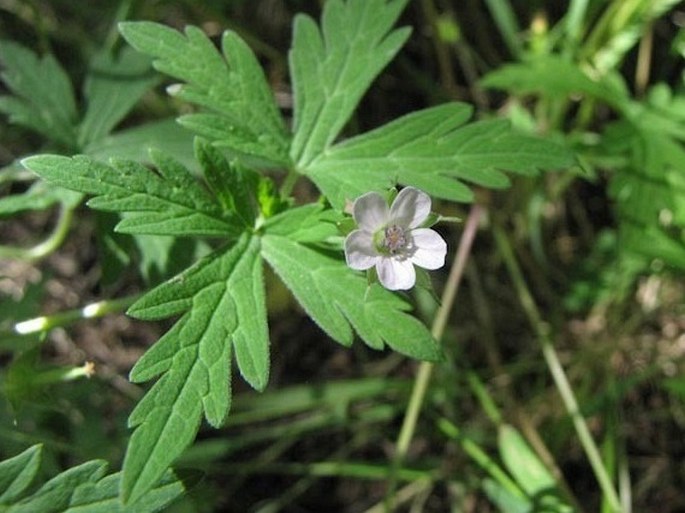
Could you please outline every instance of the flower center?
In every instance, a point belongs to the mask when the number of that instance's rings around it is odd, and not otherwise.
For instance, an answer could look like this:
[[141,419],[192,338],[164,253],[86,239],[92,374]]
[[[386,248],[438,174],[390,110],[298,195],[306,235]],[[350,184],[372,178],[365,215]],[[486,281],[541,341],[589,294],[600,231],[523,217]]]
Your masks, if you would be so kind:
[[407,243],[407,238],[403,229],[396,225],[390,225],[384,229],[384,237],[381,243],[381,247],[389,253],[395,255],[406,247]]

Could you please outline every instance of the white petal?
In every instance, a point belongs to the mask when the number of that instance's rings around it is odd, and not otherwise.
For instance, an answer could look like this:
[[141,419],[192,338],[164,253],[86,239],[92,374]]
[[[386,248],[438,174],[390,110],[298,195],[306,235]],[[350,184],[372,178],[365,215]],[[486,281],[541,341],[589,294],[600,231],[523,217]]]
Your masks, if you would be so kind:
[[353,206],[353,216],[358,225],[363,230],[372,233],[374,233],[386,225],[389,217],[389,209],[386,200],[379,194],[375,192],[369,192],[356,199]]
[[446,241],[434,230],[425,228],[420,228],[410,231],[414,246],[414,248],[410,256],[411,261],[422,268],[434,270],[444,266],[447,249]]
[[345,240],[345,254],[347,265],[353,269],[358,270],[365,270],[371,268],[380,257],[374,247],[372,234],[361,230],[355,230],[349,234]]
[[406,290],[410,289],[414,286],[416,279],[415,271],[413,265],[409,259],[400,259],[389,257],[381,257],[376,264],[376,268],[380,283],[387,289],[392,290]]
[[390,218],[392,222],[396,222],[399,226],[410,229],[418,226],[427,218],[430,213],[431,207],[431,199],[427,194],[413,187],[404,187],[400,192],[393,202],[390,212]]

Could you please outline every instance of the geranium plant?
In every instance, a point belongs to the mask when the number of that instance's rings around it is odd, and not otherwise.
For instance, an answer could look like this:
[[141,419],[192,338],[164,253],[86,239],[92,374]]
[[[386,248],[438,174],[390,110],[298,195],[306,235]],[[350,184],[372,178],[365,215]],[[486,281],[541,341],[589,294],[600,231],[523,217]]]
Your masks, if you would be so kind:
[[[482,188],[505,188],[510,182],[506,172],[532,177],[540,170],[567,168],[574,162],[564,145],[514,130],[507,120],[494,118],[472,121],[472,106],[452,101],[412,112],[375,129],[348,137],[344,129],[364,94],[409,37],[409,28],[393,28],[408,0],[330,0],[325,3],[320,26],[308,15],[296,16],[289,65],[294,105],[292,120],[282,114],[257,59],[246,42],[234,31],[224,31],[218,48],[199,28],[190,26],[183,32],[152,22],[124,22],[118,27],[124,39],[135,49],[151,58],[154,68],[175,81],[167,90],[179,101],[195,106],[177,121],[194,134],[194,154],[200,177],[163,148],[151,147],[148,157],[105,160],[102,154],[42,154],[23,159],[23,165],[48,183],[86,195],[89,208],[118,214],[116,232],[209,241],[207,253],[183,271],[146,292],[128,310],[128,314],[142,320],[177,319],[173,325],[133,367],[129,378],[137,384],[156,379],[128,418],[132,433],[123,465],[120,493],[125,504],[134,504],[156,488],[176,459],[193,443],[202,419],[220,428],[230,414],[232,367],[255,389],[262,392],[269,382],[270,350],[264,278],[265,263],[275,272],[313,321],[333,340],[348,347],[356,337],[375,350],[388,348],[418,360],[441,361],[440,340],[412,312],[411,290],[417,282],[416,268],[439,270],[458,243],[447,244],[434,223],[441,220],[440,207],[448,202],[472,202],[474,184]],[[292,194],[297,180],[309,180],[321,196],[308,204]],[[352,219],[353,231],[343,229]]]

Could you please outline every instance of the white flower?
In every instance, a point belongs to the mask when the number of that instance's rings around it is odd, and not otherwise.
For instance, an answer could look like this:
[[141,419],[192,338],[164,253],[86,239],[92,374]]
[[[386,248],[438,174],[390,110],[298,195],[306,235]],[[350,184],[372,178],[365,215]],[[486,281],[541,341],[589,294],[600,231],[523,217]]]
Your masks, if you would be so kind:
[[366,270],[375,266],[380,283],[389,290],[407,290],[414,286],[416,280],[415,265],[432,270],[444,266],[447,248],[445,242],[439,234],[431,229],[419,227],[429,215],[431,210],[431,201],[428,195],[414,187],[404,187],[397,196],[389,209],[386,201],[380,194],[373,192],[367,193],[356,199],[353,206],[353,216],[359,228],[349,234],[345,240],[345,253],[347,265],[356,270]]

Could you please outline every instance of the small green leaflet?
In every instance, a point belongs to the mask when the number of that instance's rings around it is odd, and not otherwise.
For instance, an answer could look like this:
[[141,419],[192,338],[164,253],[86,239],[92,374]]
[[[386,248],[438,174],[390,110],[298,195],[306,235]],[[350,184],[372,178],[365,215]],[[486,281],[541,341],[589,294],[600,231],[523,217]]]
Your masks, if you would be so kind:
[[129,419],[129,426],[136,428],[129,443],[124,464],[122,494],[125,500],[134,502],[154,484],[182,451],[194,440],[203,412],[211,426],[221,426],[230,408],[231,351],[235,353],[238,366],[244,378],[259,391],[267,385],[269,369],[269,355],[263,280],[258,238],[244,234],[231,249],[216,251],[176,277],[152,290],[131,307],[128,314],[143,319],[160,319],[184,312],[181,318],[137,363],[131,372],[131,380],[137,382],[145,381],[163,374],[144,398],[139,402]]
[[304,172],[313,180],[336,208],[343,209],[346,200],[351,200],[368,191],[388,188],[396,183],[415,186],[434,196],[454,201],[472,201],[473,193],[461,181],[468,181],[485,187],[498,188],[509,186],[509,180],[501,169],[532,176],[539,168],[559,168],[569,166],[573,161],[567,149],[550,141],[536,138],[513,131],[506,120],[485,120],[465,125],[472,113],[472,106],[460,103],[449,103],[408,114],[381,127],[338,144],[316,157]]
[[288,166],[289,162],[288,154],[289,140],[282,118],[275,103],[273,95],[256,58],[244,41],[235,32],[227,31],[222,36],[222,53],[218,52],[213,44],[199,28],[188,26],[184,35],[171,28],[151,22],[126,22],[119,25],[120,31],[124,37],[134,48],[155,58],[154,65],[159,71],[186,82],[175,94],[180,98],[206,108],[212,111],[181,116],[179,122],[217,144],[242,155],[264,159],[274,165]]
[[403,300],[376,284],[369,287],[365,277],[360,273],[351,272],[344,262],[324,255],[286,237],[268,234],[263,237],[261,253],[292,292],[311,318],[332,338],[345,346],[352,345],[354,329],[367,345],[375,349],[382,349],[386,344],[399,352],[415,358],[434,361],[439,360],[442,354],[438,345],[424,324],[405,312],[411,308]]
[[198,183],[183,166],[160,153],[154,152],[151,159],[156,162],[159,175],[136,161],[116,161],[110,166],[85,156],[65,157],[54,155],[43,155],[24,159],[23,164],[49,182],[94,196],[88,203],[92,208],[109,211],[124,211],[129,213],[117,226],[117,230],[124,233],[179,235],[237,236],[241,230],[240,224],[233,214],[225,212]]
[[0,463],[0,510],[6,513],[151,513],[160,511],[183,493],[184,487],[171,471],[165,473],[161,480],[152,488],[132,507],[124,507],[119,499],[120,473],[105,476],[107,462],[99,460],[94,460],[70,469],[58,475],[30,494],[26,493],[35,477],[40,464],[42,449],[42,445],[35,445],[18,455]]
[[373,80],[393,58],[409,36],[410,30],[405,28],[390,31],[406,4],[408,0],[350,0],[346,2],[339,0],[329,0],[324,5],[320,30],[310,17],[300,14],[295,17],[292,48],[289,57],[295,104],[294,135],[290,155],[299,168],[306,169],[314,158],[331,145],[342,129]]

